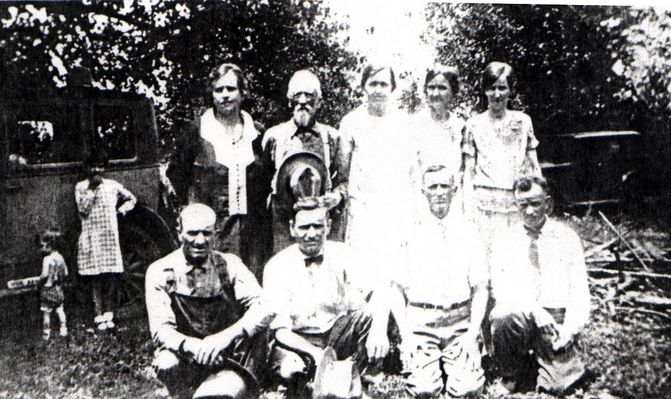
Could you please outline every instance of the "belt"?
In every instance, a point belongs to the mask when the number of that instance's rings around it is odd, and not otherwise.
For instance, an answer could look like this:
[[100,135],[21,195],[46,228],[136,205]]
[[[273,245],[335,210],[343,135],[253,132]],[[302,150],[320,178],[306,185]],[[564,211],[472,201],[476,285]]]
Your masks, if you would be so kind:
[[469,304],[471,300],[467,300],[462,302],[453,304],[449,306],[437,305],[428,303],[416,302],[409,302],[409,306],[418,307],[424,309],[447,310],[445,311],[454,310],[463,307]]

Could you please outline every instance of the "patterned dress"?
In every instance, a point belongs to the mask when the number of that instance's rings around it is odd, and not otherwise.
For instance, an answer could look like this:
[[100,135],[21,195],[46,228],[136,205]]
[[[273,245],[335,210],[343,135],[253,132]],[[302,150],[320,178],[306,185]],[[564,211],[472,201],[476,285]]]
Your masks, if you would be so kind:
[[[78,244],[78,270],[80,275],[96,275],[104,273],[123,273],[123,264],[120,246],[117,216],[117,212],[124,214],[133,209],[136,202],[135,196],[118,182],[108,179],[103,179],[101,184],[94,189],[89,188],[89,179],[78,182],[75,188],[75,197],[81,221],[82,226]],[[117,209],[117,203],[123,204]]]

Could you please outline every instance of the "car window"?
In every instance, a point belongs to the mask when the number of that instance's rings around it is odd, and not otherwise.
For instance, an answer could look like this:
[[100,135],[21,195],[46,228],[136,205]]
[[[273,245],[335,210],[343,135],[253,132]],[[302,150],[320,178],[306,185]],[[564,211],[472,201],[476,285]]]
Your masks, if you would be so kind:
[[136,135],[133,130],[134,126],[133,119],[133,110],[130,106],[101,104],[97,104],[93,107],[94,133],[99,142],[106,150],[110,160],[133,159],[136,155]]
[[15,104],[16,115],[15,124],[10,130],[12,137],[10,141],[9,162],[25,165],[36,165],[56,163],[64,163],[81,161],[83,144],[80,138],[80,120],[78,107],[72,105],[56,104],[38,104]]

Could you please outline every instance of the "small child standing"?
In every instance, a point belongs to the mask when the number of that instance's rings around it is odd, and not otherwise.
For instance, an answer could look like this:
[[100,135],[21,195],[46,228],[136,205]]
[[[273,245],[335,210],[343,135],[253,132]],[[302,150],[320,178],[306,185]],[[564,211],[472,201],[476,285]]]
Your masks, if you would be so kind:
[[107,155],[103,150],[91,154],[87,161],[87,178],[77,183],[75,189],[75,198],[81,222],[81,232],[78,243],[78,273],[90,282],[95,315],[94,322],[99,332],[114,328],[114,309],[115,282],[124,270],[121,250],[117,215],[124,215],[133,209],[136,203],[135,196],[115,180],[103,178],[103,173],[108,163]]
[[40,309],[43,313],[43,337],[46,341],[50,338],[51,330],[50,316],[52,311],[55,310],[60,322],[60,336],[67,336],[68,331],[66,321],[66,316],[64,310],[64,293],[62,287],[65,278],[68,274],[68,270],[63,257],[58,250],[60,246],[61,235],[60,231],[53,229],[48,229],[39,235],[40,250],[43,256],[42,265],[42,271],[40,277]]

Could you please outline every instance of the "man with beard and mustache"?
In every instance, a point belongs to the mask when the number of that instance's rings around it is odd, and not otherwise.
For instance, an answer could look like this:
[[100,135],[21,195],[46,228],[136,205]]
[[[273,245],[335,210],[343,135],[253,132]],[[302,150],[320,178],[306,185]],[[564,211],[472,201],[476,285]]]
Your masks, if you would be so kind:
[[[314,154],[322,160],[328,171],[328,176],[324,176],[325,180],[325,194],[319,198],[320,204],[332,210],[345,202],[347,196],[347,186],[351,156],[351,140],[334,128],[316,121],[316,113],[320,106],[322,94],[319,79],[309,70],[298,70],[291,78],[288,85],[287,97],[293,113],[293,119],[270,128],[265,134],[262,144],[266,163],[273,175],[271,184],[272,194],[271,200],[272,212],[273,254],[278,252],[292,243],[288,228],[288,221],[292,219],[291,209],[286,210],[278,206],[276,195],[278,191],[277,174],[285,160],[297,153],[306,152]],[[334,227],[330,238],[342,240],[341,218],[334,214]]]
[[410,374],[407,379],[408,390],[415,396],[434,397],[446,392],[452,397],[477,394],[484,384],[484,373],[481,367],[481,353],[479,345],[480,327],[485,316],[488,297],[488,276],[483,256],[484,252],[475,227],[465,219],[457,207],[460,202],[454,198],[460,195],[454,174],[444,165],[428,166],[424,173],[422,191],[428,202],[418,216],[415,229],[408,242],[410,259],[414,262],[396,279],[403,289],[408,301],[406,309],[393,309],[394,315],[398,321],[402,339],[401,356]]

